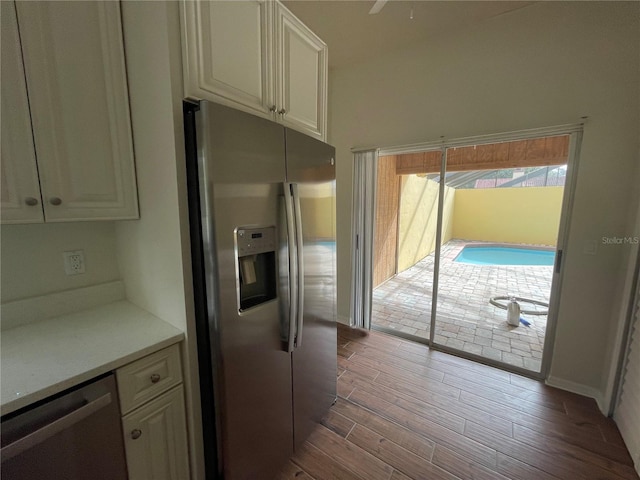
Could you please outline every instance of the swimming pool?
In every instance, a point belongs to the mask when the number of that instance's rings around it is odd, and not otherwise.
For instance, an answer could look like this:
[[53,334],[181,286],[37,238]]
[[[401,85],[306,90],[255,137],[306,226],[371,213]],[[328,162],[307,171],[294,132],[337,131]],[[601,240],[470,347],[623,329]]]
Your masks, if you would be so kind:
[[454,260],[456,262],[477,265],[509,265],[532,266],[551,266],[554,264],[555,254],[554,250],[527,248],[523,247],[472,245],[466,245],[456,257]]

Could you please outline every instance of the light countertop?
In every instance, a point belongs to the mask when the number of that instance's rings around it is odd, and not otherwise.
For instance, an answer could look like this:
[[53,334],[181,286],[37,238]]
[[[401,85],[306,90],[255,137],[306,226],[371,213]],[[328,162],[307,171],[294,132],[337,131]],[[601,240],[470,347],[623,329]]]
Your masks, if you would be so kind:
[[74,313],[2,331],[0,355],[0,386],[1,393],[0,414],[5,415],[37,401],[115,369],[182,340],[184,336],[183,332],[162,320],[124,300]]

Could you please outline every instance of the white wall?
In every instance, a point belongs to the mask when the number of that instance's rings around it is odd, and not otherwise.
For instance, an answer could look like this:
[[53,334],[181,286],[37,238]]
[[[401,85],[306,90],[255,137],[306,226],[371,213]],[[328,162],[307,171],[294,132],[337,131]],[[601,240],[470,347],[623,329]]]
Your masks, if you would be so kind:
[[191,453],[192,475],[194,479],[204,478],[198,368],[193,314],[186,192],[182,106],[183,99],[179,10],[177,2],[123,2],[122,9],[126,53],[141,217],[139,221],[118,223],[116,227],[117,251],[128,300],[184,331],[186,338],[182,348]]
[[640,4],[633,2],[541,2],[508,14],[502,15],[471,29],[453,32],[429,43],[410,48],[364,63],[333,70],[330,74],[330,140],[337,148],[339,318],[349,318],[350,253],[349,246],[352,169],[349,148],[367,145],[390,146],[438,139],[440,135],[457,137],[579,122],[581,116],[589,116],[585,131],[572,221],[566,254],[565,273],[551,376],[588,394],[601,395],[607,378],[606,367],[620,307],[615,303],[616,291],[624,277],[629,246],[600,246],[595,257],[582,254],[585,241],[598,241],[604,236],[622,236],[631,229],[629,218],[634,171],[638,162],[640,26]]
[[[0,298],[2,303],[15,300],[94,285],[119,279],[120,275],[117,258],[114,222],[84,222],[23,225],[3,225],[1,229],[1,243]],[[67,276],[64,271],[63,251],[84,250],[86,273],[81,275]]]

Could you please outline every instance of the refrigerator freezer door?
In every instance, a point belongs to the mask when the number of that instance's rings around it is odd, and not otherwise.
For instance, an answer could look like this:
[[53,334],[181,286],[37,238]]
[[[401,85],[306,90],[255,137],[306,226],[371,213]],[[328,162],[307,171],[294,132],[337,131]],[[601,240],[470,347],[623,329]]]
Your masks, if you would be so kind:
[[297,193],[301,214],[303,243],[304,287],[303,315],[302,319],[303,340],[298,348],[294,349],[292,356],[294,423],[294,443],[296,448],[300,446],[326,413],[336,398],[337,352],[336,342],[335,211],[335,149],[329,145],[297,132],[287,129],[286,133],[287,163],[287,181],[297,185]]
[[290,355],[282,346],[282,323],[288,313],[282,311],[279,296],[287,296],[286,283],[278,280],[280,268],[276,268],[277,298],[242,311],[239,307],[239,283],[241,276],[237,248],[237,235],[245,229],[276,227],[278,233],[286,223],[281,217],[284,174],[284,132],[280,125],[215,104],[202,102],[196,115],[200,200],[202,212],[202,229],[210,340],[212,347],[212,363],[220,372],[218,378],[211,386],[221,401],[217,413],[221,434],[224,478],[229,480],[267,478],[274,476],[292,453],[292,427],[291,370]]

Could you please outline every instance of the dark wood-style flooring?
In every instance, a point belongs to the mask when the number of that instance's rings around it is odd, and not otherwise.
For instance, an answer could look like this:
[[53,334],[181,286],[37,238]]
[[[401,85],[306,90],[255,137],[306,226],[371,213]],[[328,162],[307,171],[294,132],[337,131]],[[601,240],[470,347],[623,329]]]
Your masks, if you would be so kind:
[[531,480],[618,479],[639,480],[614,421],[601,415],[593,400],[546,386],[536,381],[429,349],[425,346],[376,332],[365,333],[340,326],[338,333],[338,401],[299,452],[286,465],[277,479],[315,480],[500,479],[524,479]]

